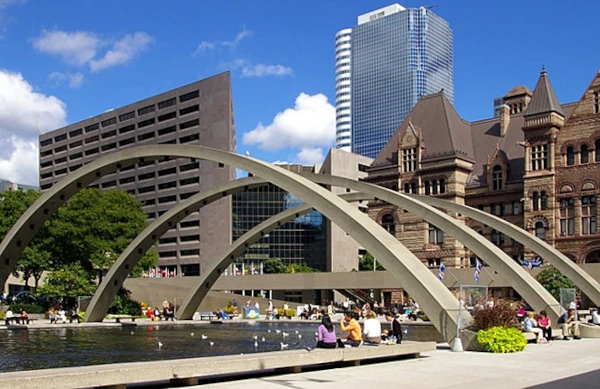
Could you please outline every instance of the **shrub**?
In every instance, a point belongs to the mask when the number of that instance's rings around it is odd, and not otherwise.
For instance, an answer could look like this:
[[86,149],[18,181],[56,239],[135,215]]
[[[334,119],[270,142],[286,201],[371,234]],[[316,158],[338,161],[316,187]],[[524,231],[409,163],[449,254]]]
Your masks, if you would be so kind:
[[1,311],[0,312],[0,320],[5,320],[5,313]]
[[516,312],[516,307],[515,303],[509,300],[493,298],[487,301],[490,303],[477,303],[475,309],[473,316],[473,326],[475,331],[486,330],[495,327],[503,327],[507,328],[512,327],[517,323]]
[[135,316],[141,316],[141,309],[140,305],[137,301],[129,299],[127,296],[123,296],[118,294],[115,297],[109,309],[109,313],[116,314],[121,314]]
[[486,330],[481,330],[477,332],[477,339],[479,343],[486,351],[494,353],[509,353],[522,351],[526,347],[527,342],[523,333],[517,329],[513,328],[498,327],[494,327]]
[[17,303],[15,304],[11,304],[10,307],[11,311],[16,315],[20,314],[21,310],[25,310],[28,314],[38,314],[45,313],[45,309],[44,306],[31,304],[21,304]]
[[227,313],[229,315],[233,315],[235,311],[235,307],[234,309],[233,305],[228,305],[227,307],[223,308],[223,312]]
[[[290,308],[286,311],[288,312],[288,317],[295,317],[296,315],[296,310]],[[283,308],[279,308],[278,310],[277,308],[278,316],[282,317],[284,316],[284,312]]]

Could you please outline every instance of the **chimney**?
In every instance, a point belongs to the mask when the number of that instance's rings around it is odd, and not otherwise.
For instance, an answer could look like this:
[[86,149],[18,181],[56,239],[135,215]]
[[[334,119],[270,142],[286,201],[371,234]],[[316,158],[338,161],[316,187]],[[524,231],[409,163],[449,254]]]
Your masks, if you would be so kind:
[[510,120],[510,109],[508,105],[505,104],[500,107],[500,137],[504,137],[508,128]]

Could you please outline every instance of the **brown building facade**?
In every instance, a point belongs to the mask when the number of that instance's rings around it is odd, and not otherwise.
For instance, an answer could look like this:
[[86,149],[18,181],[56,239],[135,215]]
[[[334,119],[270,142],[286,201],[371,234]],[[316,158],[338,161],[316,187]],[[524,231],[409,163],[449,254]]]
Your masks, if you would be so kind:
[[[513,88],[504,97],[499,117],[472,122],[462,119],[442,93],[422,97],[370,167],[366,180],[395,190],[442,198],[481,209],[499,216],[547,241],[578,263],[600,262],[600,237],[597,226],[598,215],[597,198],[600,192],[600,72],[596,76],[579,101],[561,105],[543,68],[533,92],[523,85]],[[369,215],[401,241],[429,267],[438,267],[442,262],[448,267],[473,267],[476,259],[466,247],[434,226],[396,207],[377,201],[369,204]],[[454,214],[458,218],[500,247],[516,260],[534,258],[536,254],[501,233],[481,224]]]
[[[226,72],[75,123],[40,136],[40,184],[42,192],[47,190],[66,175],[106,154],[141,145],[162,144],[200,145],[235,152],[236,142],[231,94],[230,75]],[[151,161],[123,167],[116,172],[103,177],[90,186],[106,190],[119,188],[132,194],[141,202],[150,222],[162,215],[177,203],[199,192],[235,179],[235,169],[212,162],[183,159],[167,159],[159,161]],[[231,198],[225,198],[201,209],[180,222],[159,239],[157,246],[160,267],[176,274],[199,275],[207,262],[231,243]]]

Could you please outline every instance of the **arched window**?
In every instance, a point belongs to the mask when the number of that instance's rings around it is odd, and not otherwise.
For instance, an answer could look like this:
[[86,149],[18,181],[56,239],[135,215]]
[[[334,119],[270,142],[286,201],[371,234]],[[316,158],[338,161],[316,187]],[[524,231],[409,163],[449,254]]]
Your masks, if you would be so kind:
[[425,181],[425,195],[430,195],[431,193],[431,188],[430,183],[429,181]]
[[588,147],[586,144],[582,144],[580,150],[580,162],[581,164],[585,164],[589,162],[589,154]]
[[536,192],[533,192],[533,210],[535,211],[539,210],[539,194],[536,190]]
[[411,193],[416,194],[418,194],[417,188],[417,184],[418,183],[415,182],[411,183]]
[[437,193],[438,195],[438,185],[437,180],[432,180],[432,194],[436,195]]
[[595,142],[595,162],[600,162],[600,139],[597,139]]
[[382,221],[381,224],[383,228],[393,235],[395,234],[395,223],[394,218],[392,214],[387,214],[382,217]]
[[568,146],[570,147],[567,147],[566,162],[568,167],[569,166],[574,165],[575,161],[575,156],[574,149],[572,146]]
[[540,239],[545,240],[545,230],[544,223],[540,221],[537,221],[535,225],[535,233],[536,237]]
[[440,179],[439,183],[440,187],[440,191],[438,191],[442,194],[446,192],[446,186],[445,179]]
[[541,208],[542,210],[546,210],[547,208],[548,198],[547,200],[547,195],[546,191],[542,191],[541,194]]
[[503,186],[503,180],[502,167],[499,165],[495,165],[493,168],[492,174],[493,190],[502,190]]

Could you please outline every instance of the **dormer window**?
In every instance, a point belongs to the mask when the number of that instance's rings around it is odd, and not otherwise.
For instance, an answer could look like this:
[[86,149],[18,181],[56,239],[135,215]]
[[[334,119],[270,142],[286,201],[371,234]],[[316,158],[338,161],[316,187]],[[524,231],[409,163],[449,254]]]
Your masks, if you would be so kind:
[[502,190],[503,188],[503,175],[502,168],[500,165],[496,165],[493,167],[492,174],[492,182],[493,190]]
[[402,160],[403,172],[411,172],[416,171],[417,167],[417,149],[415,148],[412,148],[408,149],[403,149],[402,152]]

